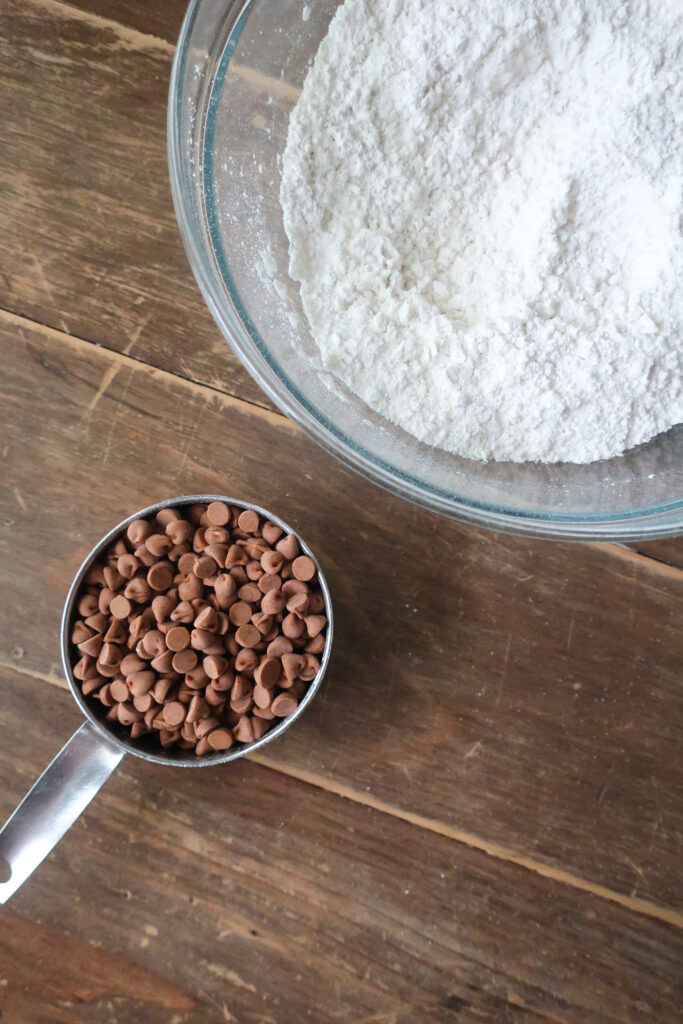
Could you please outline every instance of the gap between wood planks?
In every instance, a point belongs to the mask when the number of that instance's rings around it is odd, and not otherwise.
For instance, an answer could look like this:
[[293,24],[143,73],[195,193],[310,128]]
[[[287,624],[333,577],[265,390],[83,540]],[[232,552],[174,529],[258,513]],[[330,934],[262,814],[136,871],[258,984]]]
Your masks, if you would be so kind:
[[[61,345],[69,343],[72,347],[93,349],[110,357],[112,363],[88,409],[92,410],[116,376],[120,368],[136,369],[189,388],[196,393],[218,395],[225,405],[238,409],[246,414],[260,417],[273,425],[290,433],[299,433],[300,429],[293,421],[283,414],[256,403],[239,397],[218,387],[204,383],[160,367],[139,358],[106,346],[63,331],[37,320],[12,311],[0,306],[0,320],[19,330],[25,327],[42,334]],[[680,582],[683,578],[683,569],[632,549],[620,543],[598,542],[582,542],[588,547],[607,553],[621,562],[637,565],[656,575]],[[639,585],[649,586],[641,580]],[[59,0],[48,0],[52,3]]]
[[[632,912],[644,915],[683,930],[683,914],[643,899],[626,895],[516,852],[512,849],[439,821],[403,809],[373,796],[366,791],[358,791],[345,784],[315,773],[294,768],[271,757],[255,753],[246,756],[250,761],[324,791],[380,813],[395,817],[409,824],[534,873],[549,880],[614,903]],[[68,686],[64,678],[51,673],[47,674],[36,672],[0,658],[1,667],[42,683],[47,683],[68,692]]]
[[[171,61],[176,49],[175,45],[158,36],[135,29],[120,22],[75,6],[64,0],[29,0],[34,6],[47,11],[54,16],[79,20],[94,27],[107,29],[115,33],[120,42],[121,48],[131,51],[156,49],[168,55]],[[230,71],[247,81],[261,91],[280,96],[290,102],[295,102],[300,94],[301,89],[281,79],[263,74],[252,68],[236,63],[231,63]]]

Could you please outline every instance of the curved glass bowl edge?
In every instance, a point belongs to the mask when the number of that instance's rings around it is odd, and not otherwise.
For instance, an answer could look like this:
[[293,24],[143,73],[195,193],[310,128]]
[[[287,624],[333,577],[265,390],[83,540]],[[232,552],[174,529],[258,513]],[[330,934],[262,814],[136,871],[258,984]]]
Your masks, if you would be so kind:
[[[181,131],[183,91],[182,87],[192,31],[202,0],[191,0],[182,25],[171,72],[167,118],[167,148],[172,196],[181,236],[191,268],[207,306],[226,340],[255,381],[272,401],[309,436],[341,462],[387,491],[428,509],[473,525],[522,535],[561,540],[630,541],[674,536],[683,530],[683,501],[595,517],[540,513],[504,506],[466,501],[456,495],[423,487],[418,480],[406,476],[358,447],[324,418],[297,390],[281,367],[273,360],[242,304],[224,255],[219,269],[207,259],[197,238],[187,206],[187,197],[197,189],[184,161]],[[242,16],[250,4],[246,1],[226,42],[219,64],[224,73]],[[217,274],[222,276],[229,291],[231,308],[225,306],[225,297],[217,283]],[[208,223],[215,252],[222,250],[222,243]]]

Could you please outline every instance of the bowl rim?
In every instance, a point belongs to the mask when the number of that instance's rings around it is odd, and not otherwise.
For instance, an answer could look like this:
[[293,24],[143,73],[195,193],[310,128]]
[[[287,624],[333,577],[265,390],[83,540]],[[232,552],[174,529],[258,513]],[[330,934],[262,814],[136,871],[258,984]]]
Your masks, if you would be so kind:
[[[217,227],[217,217],[207,199],[206,177],[212,184],[213,170],[211,143],[215,126],[210,118],[217,103],[216,85],[222,86],[229,62],[246,20],[251,0],[234,3],[225,15],[236,14],[220,54],[200,134],[202,143],[201,186],[192,181],[184,162],[181,141],[182,96],[192,32],[204,0],[191,0],[182,25],[171,71],[167,115],[167,146],[171,191],[182,240],[192,270],[206,304],[228,344],[263,391],[277,407],[329,453],[361,475],[394,494],[417,505],[470,524],[522,535],[564,540],[640,540],[674,536],[683,530],[683,497],[668,502],[598,514],[536,512],[518,506],[468,499],[411,477],[379,457],[359,447],[305,398],[271,354],[240,298]],[[210,256],[197,238],[186,196],[198,193],[212,249]],[[229,306],[225,303],[225,293],[215,285],[218,276],[227,290]]]

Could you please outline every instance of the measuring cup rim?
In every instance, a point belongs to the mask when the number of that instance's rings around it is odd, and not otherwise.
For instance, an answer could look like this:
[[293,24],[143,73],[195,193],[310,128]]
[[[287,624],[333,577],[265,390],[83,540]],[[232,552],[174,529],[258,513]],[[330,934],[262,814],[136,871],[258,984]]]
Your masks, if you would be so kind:
[[[322,569],[315,554],[298,532],[278,516],[251,502],[216,494],[183,495],[156,503],[129,516],[114,527],[97,543],[81,564],[68,591],[61,619],[60,642],[63,667],[72,696],[90,724],[99,734],[125,752],[152,763],[181,767],[208,767],[233,761],[261,749],[285,732],[300,717],[316,695],[328,666],[333,642],[333,612],[330,591]],[[137,747],[117,734],[98,718],[93,708],[89,706],[73,675],[70,654],[70,628],[74,615],[74,605],[87,571],[98,556],[136,520],[151,517],[166,508],[177,508],[187,505],[209,503],[213,501],[221,501],[239,508],[253,510],[288,533],[296,537],[302,551],[314,561],[324,599],[327,622],[325,644],[321,657],[319,670],[296,709],[290,716],[282,719],[260,739],[224,752],[217,752],[201,757],[180,756],[178,752],[158,753]]]

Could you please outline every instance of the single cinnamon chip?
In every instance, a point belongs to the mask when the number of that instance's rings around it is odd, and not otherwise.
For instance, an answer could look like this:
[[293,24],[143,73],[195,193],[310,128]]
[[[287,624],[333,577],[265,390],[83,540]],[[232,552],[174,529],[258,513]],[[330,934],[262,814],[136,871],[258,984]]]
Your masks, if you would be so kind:
[[190,642],[190,631],[184,626],[172,626],[166,633],[165,642],[169,650],[173,652],[180,652],[189,646]]
[[219,728],[208,734],[208,742],[210,747],[214,750],[228,750],[233,744],[233,736],[227,729]]
[[252,743],[255,737],[255,733],[252,719],[245,715],[239,721],[233,729],[233,737],[238,741],[244,743]]
[[235,638],[238,644],[242,647],[253,648],[261,641],[261,635],[259,631],[254,625],[249,623],[241,626],[236,630]]
[[202,580],[197,577],[194,573],[190,573],[178,586],[178,593],[181,601],[191,601],[202,596],[203,592],[203,585]]
[[287,600],[286,607],[288,612],[299,618],[303,618],[308,614],[309,608],[309,595],[306,593],[295,593]]
[[117,702],[123,702],[129,699],[129,690],[125,682],[118,679],[115,679],[110,685],[109,692],[113,700]]
[[204,670],[209,678],[213,680],[217,678],[228,669],[228,661],[223,657],[213,655],[203,658],[203,664]]
[[[258,740],[267,732],[270,727],[269,721],[264,717],[254,717],[249,720],[251,724],[253,733],[253,739]],[[267,713],[272,716],[272,711]]]
[[305,652],[313,654],[319,654],[324,651],[326,642],[325,638],[322,634],[318,634],[317,636],[307,642],[304,648]]
[[209,706],[203,698],[197,694],[191,700],[187,712],[186,721],[190,723],[196,722],[206,717],[210,714],[210,710]]
[[139,576],[135,576],[127,584],[124,590],[124,596],[130,600],[140,604],[147,603],[151,597],[151,590],[147,580]]
[[305,660],[302,655],[291,653],[283,655],[281,659],[282,668],[287,679],[294,680],[299,676],[305,664]]
[[185,678],[185,682],[188,687],[194,690],[200,690],[207,686],[209,682],[208,676],[204,670],[202,665],[197,665],[195,668],[186,673]]
[[259,529],[260,525],[260,521],[258,513],[250,508],[240,513],[238,519],[238,527],[245,533],[256,533]]
[[170,726],[174,728],[178,726],[185,720],[186,714],[186,708],[180,701],[174,701],[165,705],[163,709],[163,717],[165,722]]
[[77,621],[72,629],[71,640],[73,644],[78,645],[90,639],[94,634],[93,630],[87,627],[83,621]]
[[94,614],[99,610],[98,599],[96,595],[85,593],[80,599],[78,605],[78,614],[84,618]]
[[264,573],[258,580],[257,586],[263,595],[273,591],[279,592],[282,585],[282,579],[280,575],[276,573]]
[[281,657],[285,654],[289,653],[293,651],[293,646],[291,640],[284,636],[279,636],[268,643],[267,651],[266,652],[269,657]]
[[120,665],[120,673],[129,679],[135,672],[146,670],[147,668],[146,662],[134,653],[130,653],[123,658]]
[[295,640],[304,634],[305,630],[305,624],[302,619],[298,617],[293,613],[289,613],[282,621],[282,631],[285,637]]
[[255,705],[261,709],[269,709],[273,702],[273,694],[271,690],[257,683],[254,687],[252,697]]
[[128,638],[128,630],[125,623],[114,618],[111,621],[104,635],[104,642],[109,643],[124,644]]
[[76,645],[81,655],[89,655],[95,658],[98,658],[103,642],[102,634],[97,634],[90,637],[84,641]]
[[205,528],[205,538],[207,545],[216,544],[216,543],[228,545],[231,539],[230,532],[223,527],[217,526],[209,526]]
[[125,595],[116,595],[111,601],[109,610],[111,614],[115,619],[122,620],[126,619],[130,616],[132,609],[132,604]]
[[170,563],[166,562],[159,562],[149,568],[146,579],[151,589],[157,592],[167,591],[173,585],[174,572]]
[[241,566],[245,565],[249,561],[249,557],[246,552],[239,546],[235,544],[230,546],[227,554],[225,563],[226,567]]
[[322,615],[309,615],[304,619],[309,638],[314,638],[318,636],[325,627],[327,623],[326,617]]
[[170,674],[173,670],[172,664],[173,660],[173,652],[169,650],[164,650],[161,654],[153,658],[150,663],[152,669],[162,675]]
[[197,556],[191,551],[184,553],[178,558],[177,565],[179,571],[185,575],[189,575],[193,571],[193,567]]
[[251,604],[259,603],[262,597],[262,593],[257,585],[252,582],[248,582],[240,587],[238,591],[238,597],[241,602],[245,602]]
[[117,590],[124,584],[124,578],[116,566],[109,565],[103,568],[103,573],[105,581],[107,587],[113,591]]
[[280,551],[267,550],[262,554],[260,561],[261,566],[266,574],[278,574],[283,566],[285,559],[284,554]]
[[310,581],[315,575],[316,571],[315,564],[311,558],[305,555],[295,558],[292,564],[292,570],[294,578],[306,582]]
[[230,520],[231,515],[228,507],[223,501],[214,501],[209,504],[206,509],[206,515],[209,525],[221,527],[226,525]]
[[259,662],[258,654],[254,651],[248,648],[244,648],[239,650],[235,658],[235,670],[239,673],[248,672],[253,673]]
[[89,629],[96,633],[105,633],[109,625],[109,617],[100,612],[98,612],[86,618],[85,623]]
[[249,604],[243,601],[239,601],[230,607],[228,614],[230,621],[237,627],[245,625],[250,622],[252,614],[252,610]]
[[206,630],[194,628],[190,635],[190,642],[192,647],[197,650],[203,651],[210,647],[215,641],[215,635],[212,633]]
[[194,650],[186,648],[179,651],[173,655],[172,664],[172,670],[180,674],[184,674],[192,670],[198,664],[198,655]]
[[254,673],[254,678],[260,685],[270,689],[278,684],[283,671],[283,667],[279,659],[275,657],[264,657],[261,663]]
[[276,550],[282,554],[289,562],[293,560],[299,555],[299,545],[295,535],[289,534],[279,540],[276,544]]
[[148,536],[152,534],[152,527],[150,523],[145,520],[136,520],[129,524],[126,533],[127,538],[132,544],[136,546],[144,542]]
[[218,718],[211,716],[207,716],[198,721],[194,727],[197,739],[201,739],[209,733],[220,726],[220,721]]
[[167,648],[166,640],[164,634],[158,629],[147,631],[142,638],[141,642],[145,652],[151,657],[156,657],[162,654]]
[[264,539],[268,544],[273,545],[282,537],[283,531],[279,526],[271,522],[268,522],[263,525],[262,531],[262,535]]
[[272,703],[270,709],[275,716],[280,717],[287,717],[295,711],[298,705],[296,697],[287,691],[278,695]]
[[195,615],[194,609],[189,601],[181,601],[172,612],[170,616],[171,621],[176,622],[188,623],[193,622]]
[[195,576],[202,580],[216,576],[219,569],[217,562],[210,556],[204,554],[195,559],[193,570]]
[[316,676],[319,670],[320,666],[319,660],[313,655],[307,652],[304,656],[304,665],[299,675],[300,679],[306,682],[312,681]]
[[131,694],[135,697],[149,692],[156,685],[156,677],[154,672],[150,671],[138,671],[126,679],[130,689]]
[[205,605],[198,613],[194,621],[195,627],[206,630],[210,632],[215,632],[218,624],[218,616],[216,610],[209,605]]
[[171,538],[165,534],[158,533],[151,535],[146,538],[144,544],[148,551],[157,558],[163,558],[170,550],[173,545]]
[[171,523],[180,519],[180,513],[175,509],[171,507],[166,507],[157,512],[156,517],[158,523],[165,528]]
[[133,696],[133,704],[136,709],[144,714],[152,707],[156,705],[154,699],[150,692],[145,693]]
[[165,533],[171,540],[173,545],[175,546],[191,542],[194,532],[192,524],[182,519],[176,519],[169,522],[165,525]]
[[278,589],[274,589],[264,594],[261,604],[261,608],[263,612],[269,615],[277,615],[281,613],[285,607],[286,603],[285,595]]
[[118,709],[118,719],[121,725],[130,726],[136,722],[142,720],[144,716],[142,712],[136,709],[132,702],[124,702],[119,704]]

